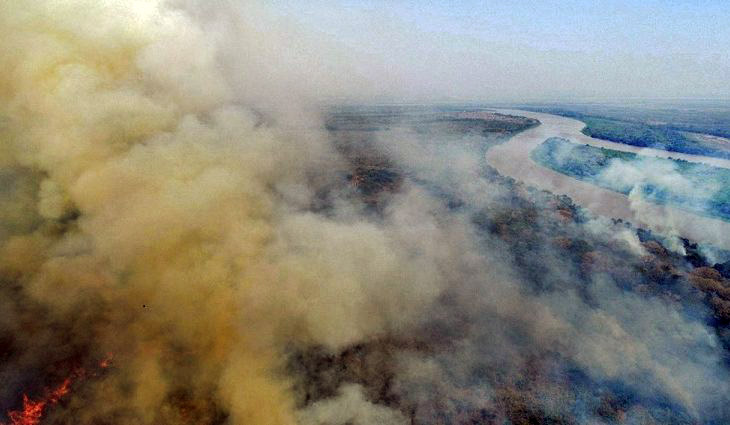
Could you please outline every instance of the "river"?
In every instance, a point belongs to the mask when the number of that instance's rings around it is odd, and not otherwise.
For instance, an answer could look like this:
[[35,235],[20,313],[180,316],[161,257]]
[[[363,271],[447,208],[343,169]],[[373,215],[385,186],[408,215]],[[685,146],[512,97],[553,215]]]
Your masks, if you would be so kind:
[[669,206],[650,203],[639,199],[634,199],[619,193],[584,182],[554,171],[536,163],[530,157],[530,152],[549,137],[561,137],[576,143],[664,158],[682,159],[693,162],[699,162],[730,169],[730,160],[649,149],[601,140],[584,135],[581,131],[586,125],[580,121],[555,115],[518,110],[500,109],[499,113],[521,116],[537,119],[542,123],[538,126],[517,134],[504,143],[488,150],[486,154],[487,163],[504,175],[520,180],[529,185],[558,194],[565,194],[594,214],[621,219],[666,235],[678,235],[698,242],[710,244],[719,248],[730,249],[730,222],[697,215],[687,211]]

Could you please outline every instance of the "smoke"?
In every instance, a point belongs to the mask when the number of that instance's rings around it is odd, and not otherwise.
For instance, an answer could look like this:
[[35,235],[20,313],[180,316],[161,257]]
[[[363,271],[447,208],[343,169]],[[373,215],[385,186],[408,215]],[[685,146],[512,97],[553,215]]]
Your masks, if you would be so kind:
[[407,419],[397,411],[369,403],[363,396],[362,388],[356,385],[349,385],[341,387],[338,397],[317,402],[300,413],[300,420],[302,424],[342,424],[365,425],[373,424],[394,425],[403,425],[408,423]]
[[[474,406],[506,411],[507,394],[533,364],[541,376],[562,368],[578,368],[588,382],[622,382],[642,397],[650,394],[694,418],[724,402],[726,375],[716,337],[696,318],[688,318],[672,306],[623,292],[607,276],[591,276],[590,288],[576,288],[578,270],[567,269],[546,244],[539,251],[546,291],[536,288],[509,256],[508,242],[485,237],[471,216],[482,209],[513,209],[511,194],[482,178],[474,136],[449,142],[449,149],[422,143],[434,134],[392,133],[387,155],[411,174],[378,214],[370,211],[344,179],[348,165],[326,136],[318,109],[311,104],[322,92],[337,93],[357,86],[356,82],[329,77],[348,67],[322,58],[333,50],[312,37],[302,46],[290,45],[298,31],[276,22],[260,4],[132,1],[121,4],[84,0],[69,2],[19,0],[0,4],[0,109],[2,146],[0,152],[0,340],[5,348],[0,373],[0,406],[16,406],[25,388],[53,387],[80,366],[88,368],[113,354],[113,366],[75,385],[70,398],[50,414],[60,423],[400,424],[411,418],[432,422],[423,405],[434,403],[446,412]],[[354,347],[385,346],[395,340],[384,355],[391,378],[385,395],[336,379],[334,391],[308,399],[298,389],[309,376],[289,367],[296,355],[318,349],[333,358]],[[547,410],[562,415],[579,411],[576,393],[547,381],[536,383],[533,394]],[[464,202],[461,210],[442,202],[445,189]],[[632,238],[622,235],[634,252],[641,251]]]
[[[28,367],[61,361],[85,347],[93,353],[115,353],[115,369],[93,385],[83,413],[69,409],[76,423],[92,423],[99,417],[114,417],[117,423],[183,423],[216,410],[226,411],[232,423],[291,423],[295,422],[287,378],[278,376],[286,345],[319,344],[335,349],[408,325],[438,292],[437,274],[425,258],[412,261],[407,242],[344,208],[327,218],[308,212],[317,191],[331,184],[342,164],[321,134],[292,134],[287,128],[298,98],[294,93],[282,114],[272,115],[281,102],[257,103],[272,85],[281,94],[289,87],[256,74],[228,78],[230,54],[220,50],[234,39],[221,40],[223,31],[209,34],[193,16],[206,10],[179,8],[160,1],[127,2],[117,5],[86,1],[64,3],[23,1],[2,4],[2,53],[3,179],[10,189],[3,192],[3,277],[23,285],[20,294],[5,294],[18,302],[38,303],[37,312],[3,310],[3,330],[13,336],[13,359],[20,372],[1,393],[4,406],[16,397]],[[256,33],[235,41],[235,53],[266,61],[277,54],[258,42],[269,33]],[[20,328],[27,321],[53,328],[61,323],[60,336],[29,334],[26,342]],[[235,15],[241,25],[258,21],[258,8],[241,6]],[[267,89],[248,98],[235,95],[260,83]],[[186,410],[175,406],[181,397],[194,405]],[[47,351],[59,337],[66,346]]]
[[[467,229],[464,233],[452,229],[448,233],[464,235],[450,250],[459,254],[449,259],[452,280],[445,288],[446,307],[441,303],[428,312],[425,333],[436,341],[447,339],[452,344],[424,355],[420,351],[404,350],[398,357],[398,371],[395,375],[397,392],[415,406],[416,423],[463,421],[470,417],[465,412],[508,411],[515,398],[526,397],[521,403],[541,406],[543,413],[536,418],[558,418],[566,422],[589,423],[602,420],[586,412],[603,396],[591,386],[612,388],[620,394],[640,400],[639,404],[671,406],[673,413],[667,417],[634,409],[626,414],[626,419],[642,422],[653,420],[691,423],[692,418],[720,418],[727,414],[721,407],[723,396],[716,397],[713,388],[726,388],[727,371],[715,333],[697,318],[707,314],[701,310],[687,317],[675,306],[620,287],[627,283],[614,280],[620,275],[600,271],[581,277],[584,271],[572,269],[569,260],[559,257],[556,249],[539,240],[525,241],[518,232],[514,245],[537,244],[517,255],[536,257],[516,264],[502,255],[512,249],[492,240],[475,241],[471,224],[464,223]],[[418,134],[397,129],[381,136],[380,146],[417,180],[437,194],[445,192],[464,203],[452,215],[503,209],[514,219],[514,211],[525,207],[514,193],[508,193],[479,175],[481,150],[475,147],[470,136],[451,138],[432,132]],[[563,223],[562,233],[574,240],[587,240],[606,246],[583,255],[584,262],[596,255],[609,258],[591,260],[611,264],[610,250],[617,250],[621,259],[647,258],[648,251],[640,242],[635,231],[606,219],[597,218],[577,223]],[[662,170],[648,167],[643,175],[651,175],[668,187],[676,186],[692,193],[687,181],[674,170]],[[540,289],[533,290],[534,278],[524,278],[535,263],[541,268]],[[555,224],[547,222],[532,223],[538,228],[549,229]],[[575,377],[576,368],[584,378]],[[638,279],[629,274],[628,281]]]
[[[681,224],[689,219],[674,208],[712,216],[715,206],[712,201],[720,193],[721,185],[717,179],[710,177],[703,178],[695,176],[691,178],[683,174],[678,164],[670,160],[640,156],[634,161],[611,160],[609,166],[596,177],[600,183],[627,193],[631,209],[639,220],[661,230],[666,235],[665,244],[675,252],[685,253],[682,242],[679,237]],[[721,235],[722,231],[718,229],[706,229],[710,233],[714,232]],[[713,222],[706,222],[705,227],[711,227]],[[713,238],[721,242],[722,236]],[[666,203],[670,207],[656,204]],[[657,216],[657,210],[662,213]]]

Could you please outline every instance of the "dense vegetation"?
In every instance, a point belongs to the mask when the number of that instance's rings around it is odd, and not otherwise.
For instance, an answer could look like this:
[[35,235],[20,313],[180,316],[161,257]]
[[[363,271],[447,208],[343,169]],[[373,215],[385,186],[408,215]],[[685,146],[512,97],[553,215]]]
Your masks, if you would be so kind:
[[681,131],[701,133],[722,137],[730,138],[730,102],[724,101],[666,101],[664,102],[649,102],[616,104],[604,103],[560,104],[541,104],[521,105],[521,109],[540,111],[559,115],[575,117],[587,116],[600,117],[618,121],[639,123]]
[[592,117],[584,117],[580,119],[587,124],[582,133],[593,137],[635,146],[655,148],[676,152],[703,155],[715,155],[723,157],[730,157],[730,152],[724,152],[720,151],[714,152],[700,145],[678,131],[663,127],[654,127],[639,123],[626,122]]
[[[730,143],[717,143],[702,135],[694,135],[689,132],[722,137],[730,137],[730,126],[727,126],[727,120],[721,121],[726,116],[718,113],[716,118],[708,121],[706,117],[697,124],[687,120],[691,117],[698,117],[695,113],[690,114],[669,110],[652,111],[624,109],[600,109],[574,106],[566,107],[539,106],[541,107],[525,107],[525,109],[556,114],[578,119],[587,124],[582,133],[592,137],[635,146],[660,149],[674,152],[730,159]],[[730,111],[726,117],[730,118]]]
[[[539,163],[556,171],[627,195],[633,190],[640,190],[644,198],[655,203],[668,204],[697,213],[730,220],[730,170],[682,160],[653,158],[649,159],[640,155],[573,143],[561,138],[552,138],[547,140],[531,153],[532,158]],[[654,170],[670,171],[688,182],[695,189],[690,193],[680,193],[670,184],[654,178]],[[611,167],[619,164],[613,161],[619,161],[636,171],[637,180],[621,181],[611,178],[605,178],[604,173]]]

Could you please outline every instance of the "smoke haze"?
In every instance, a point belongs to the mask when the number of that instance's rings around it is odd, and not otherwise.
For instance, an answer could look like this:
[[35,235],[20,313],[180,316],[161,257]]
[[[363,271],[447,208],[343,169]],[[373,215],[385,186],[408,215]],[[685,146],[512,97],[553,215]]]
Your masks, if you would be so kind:
[[[360,59],[336,56],[342,46],[283,21],[258,3],[144,0],[123,2],[12,0],[0,4],[0,184],[0,339],[4,347],[0,367],[0,408],[15,409],[24,390],[54,386],[79,367],[89,369],[111,357],[111,366],[76,385],[70,398],[48,414],[52,423],[99,424],[374,424],[435,423],[468,408],[505,412],[504,400],[521,385],[547,413],[593,424],[591,382],[630,392],[634,404],[672,406],[684,423],[728,419],[727,375],[722,344],[705,319],[712,314],[698,300],[689,312],[655,298],[625,291],[606,273],[588,274],[589,287],[573,285],[579,274],[547,247],[538,250],[548,288],[535,287],[507,252],[506,241],[486,235],[475,225],[474,213],[509,206],[512,193],[483,177],[473,134],[456,139],[446,147],[430,143],[429,135],[400,129],[382,135],[375,145],[408,174],[380,211],[373,212],[343,176],[349,173],[347,160],[332,144],[317,102],[327,98],[372,96],[372,79],[358,80]],[[306,356],[340,359],[361,356],[362,373],[387,376],[388,401],[357,379],[311,376]],[[571,224],[567,232],[586,232],[634,259],[646,252],[632,233],[612,232],[609,223],[595,221],[588,225]],[[639,423],[651,414],[639,407],[626,413],[627,423]],[[448,190],[463,202],[458,209],[444,202],[439,194]],[[302,382],[326,389],[308,400]],[[529,370],[534,381],[519,384]]]

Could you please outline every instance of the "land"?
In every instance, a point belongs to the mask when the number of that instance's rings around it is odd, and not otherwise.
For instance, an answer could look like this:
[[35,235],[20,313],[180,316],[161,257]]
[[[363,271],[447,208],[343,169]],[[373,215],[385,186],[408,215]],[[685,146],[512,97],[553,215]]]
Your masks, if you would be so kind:
[[[728,352],[730,348],[730,263],[715,263],[692,241],[682,239],[683,253],[670,249],[664,237],[620,219],[608,222],[610,233],[628,232],[638,237],[642,254],[591,230],[592,215],[567,196],[541,190],[501,174],[484,162],[477,180],[492,192],[491,202],[476,205],[452,188],[441,186],[438,191],[445,206],[455,212],[468,215],[480,235],[485,250],[503,253],[515,267],[527,293],[545,294],[575,291],[591,303],[588,292],[596,275],[606,276],[628,293],[656,300],[678,311],[709,309],[712,313],[709,323]],[[617,381],[599,381],[581,372],[580,367],[559,355],[549,345],[536,348],[518,370],[508,371],[485,364],[465,372],[464,382],[448,382],[456,386],[443,395],[434,386],[420,398],[410,398],[398,389],[398,352],[427,353],[432,358],[450,354],[460,345],[477,319],[465,311],[458,317],[443,318],[437,315],[418,332],[411,335],[396,335],[351,347],[339,353],[331,353],[325,348],[300,351],[292,355],[287,367],[307,378],[294,383],[300,407],[333,397],[344,383],[360,384],[369,400],[401,411],[413,423],[501,424],[578,424],[577,418],[547,408],[542,401],[546,387],[568,405],[577,405],[608,423],[622,423],[630,411],[641,411],[646,423],[695,424],[690,414],[659,394],[649,398],[641,396],[643,390]],[[376,127],[412,126],[422,122],[411,114],[405,122],[387,113],[383,116],[336,116],[329,131],[350,165],[349,183],[376,215],[381,214],[406,182],[433,187],[413,170],[395,161],[373,139],[377,133],[386,138],[392,136]],[[503,131],[483,132],[488,128],[500,129],[508,124],[499,116],[480,115],[482,110],[466,113],[487,122],[462,121],[463,115],[438,118],[430,114],[424,122],[435,126],[427,131],[433,137],[435,131],[456,147],[471,140],[462,138],[464,132],[475,131],[484,135],[476,151],[483,152],[503,142],[505,135]],[[489,387],[494,395],[486,398],[469,396],[475,385]],[[524,120],[521,126],[511,127],[506,134],[519,133],[535,124]],[[604,158],[630,158],[622,153],[606,152]],[[555,367],[570,372],[558,376],[551,374]],[[449,305],[448,292],[442,302]]]
[[524,109],[539,112],[544,112],[578,119],[586,124],[583,133],[592,137],[635,146],[666,150],[673,152],[730,159],[730,109],[724,104],[700,104],[689,107],[661,103],[656,105],[617,106],[596,104],[552,105],[523,105]]
[[334,145],[350,165],[350,171],[346,176],[363,196],[366,203],[372,207],[377,207],[379,199],[383,194],[397,190],[405,176],[409,175],[406,170],[397,169],[387,154],[387,141],[379,140],[378,136],[391,131],[398,131],[447,140],[460,139],[460,143],[468,143],[467,136],[478,136],[478,143],[469,147],[481,152],[508,139],[516,133],[538,125],[538,121],[533,119],[459,107],[405,106],[385,106],[383,107],[339,107],[329,112],[326,122],[326,127]]

